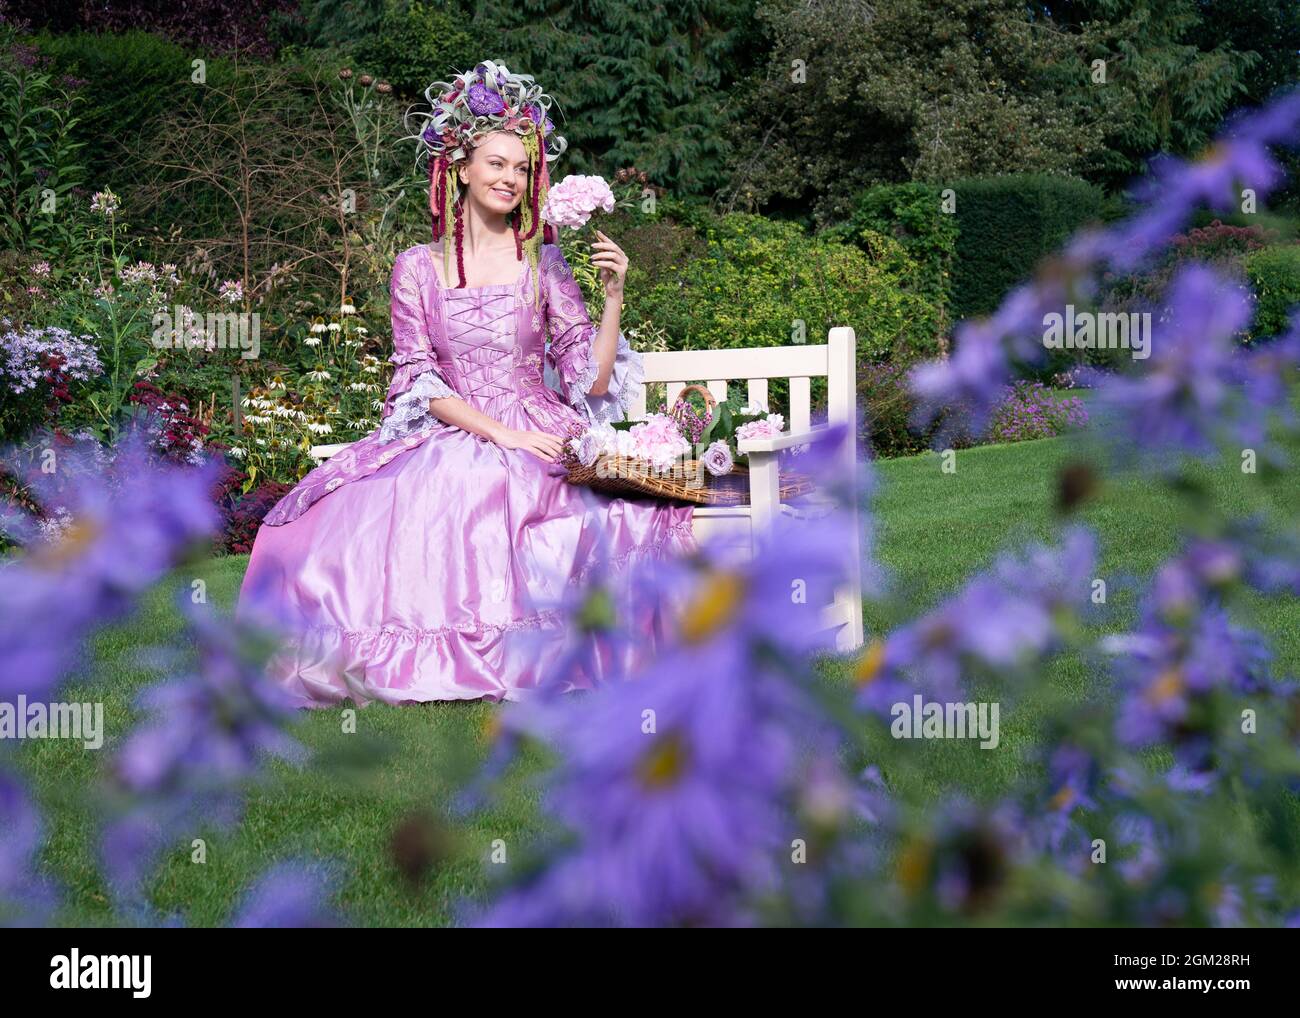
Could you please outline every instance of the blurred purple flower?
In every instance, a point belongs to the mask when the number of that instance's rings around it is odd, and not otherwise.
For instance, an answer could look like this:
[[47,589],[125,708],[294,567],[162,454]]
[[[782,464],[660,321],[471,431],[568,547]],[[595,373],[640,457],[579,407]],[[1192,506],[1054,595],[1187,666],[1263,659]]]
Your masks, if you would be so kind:
[[789,804],[799,749],[797,720],[806,709],[788,687],[747,670],[739,653],[709,653],[693,669],[662,668],[636,682],[607,687],[577,702],[524,705],[511,713],[554,747],[562,761],[547,783],[546,808],[576,834],[576,845],[531,883],[510,892],[476,922],[480,925],[618,925],[745,924],[749,898],[778,884],[779,862],[789,850]]
[[236,928],[333,928],[343,925],[340,919],[326,904],[331,875],[326,868],[314,863],[280,863],[265,872],[248,892],[238,907],[230,925]]
[[[1264,440],[1269,404],[1245,398],[1240,383],[1257,370],[1255,363],[1235,347],[1233,336],[1250,322],[1251,304],[1237,284],[1202,266],[1190,265],[1181,270],[1171,286],[1170,319],[1159,323],[1152,338],[1152,355],[1141,376],[1111,376],[1098,389],[1098,406],[1124,427],[1136,453],[1170,468],[1178,464],[1168,453],[1180,451],[1203,456],[1216,451],[1218,437],[1228,437],[1244,446],[1259,446]],[[1266,395],[1258,386],[1253,396]],[[1275,401],[1283,395],[1273,391]]]
[[[1013,360],[1037,363],[1042,355],[1042,315],[1095,293],[1096,275],[1106,268],[1130,271],[1164,246],[1185,224],[1192,212],[1203,203],[1222,211],[1239,206],[1241,187],[1251,187],[1261,199],[1275,188],[1284,175],[1268,146],[1300,142],[1300,89],[1258,110],[1235,119],[1200,161],[1187,162],[1169,157],[1158,158],[1138,195],[1148,206],[1135,216],[1112,227],[1081,231],[1035,281],[1012,290],[988,319],[962,321],[955,330],[953,355],[949,359],[927,362],[912,370],[911,385],[920,402],[913,421],[919,428],[933,421],[945,407],[964,407],[969,411],[971,428],[982,434],[1002,387],[1011,380]],[[941,446],[951,439],[952,425],[942,428],[935,441]]]
[[17,779],[5,771],[0,770],[0,926],[22,926],[43,925],[52,913],[55,901],[53,886],[35,871],[34,864],[42,839],[42,825],[39,812]]
[[[182,591],[177,603],[195,647],[195,670],[145,689],[136,702],[153,717],[133,730],[114,757],[114,771],[122,801],[104,831],[101,847],[106,867],[119,893],[130,897],[166,841],[206,824],[227,828],[237,822],[243,809],[243,785],[255,776],[268,756],[300,764],[307,750],[285,731],[297,717],[285,692],[265,679],[263,665],[272,648],[268,633],[249,624],[221,618],[205,607],[192,605]],[[163,650],[147,656],[154,662],[169,666],[177,655]]]
[[887,718],[893,704],[919,693],[939,702],[960,699],[964,672],[974,666],[1002,675],[1030,664],[1063,641],[1065,620],[1080,616],[1088,604],[1089,585],[1096,559],[1095,537],[1086,529],[1077,527],[1067,533],[1059,550],[1035,545],[1019,555],[1002,555],[988,572],[975,576],[955,595],[930,612],[898,628],[882,642],[868,647],[859,658],[853,674],[859,686],[858,703],[864,709]]
[[[11,698],[21,692],[35,699],[46,699],[75,663],[83,641],[95,628],[128,612],[137,597],[165,576],[191,549],[215,532],[221,520],[210,494],[222,468],[215,458],[194,469],[156,461],[140,433],[132,431],[117,445],[108,464],[98,462],[99,448],[52,449],[53,457],[7,449],[3,457],[48,512],[58,508],[70,518],[69,524],[50,537],[38,538],[34,522],[11,512],[7,518],[11,532],[34,538],[23,552],[0,563],[0,698]],[[50,474],[23,462],[29,454],[55,466]]]

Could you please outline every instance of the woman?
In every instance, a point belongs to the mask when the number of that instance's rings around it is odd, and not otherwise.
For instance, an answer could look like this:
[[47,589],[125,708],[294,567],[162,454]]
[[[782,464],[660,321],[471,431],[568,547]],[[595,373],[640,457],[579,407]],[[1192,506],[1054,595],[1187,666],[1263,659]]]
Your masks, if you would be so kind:
[[[302,705],[471,699],[514,699],[548,681],[557,689],[586,688],[636,665],[600,654],[580,655],[586,667],[553,674],[567,651],[558,607],[582,579],[609,565],[622,574],[632,559],[693,552],[690,506],[608,497],[568,483],[558,459],[563,443],[596,419],[623,418],[641,376],[640,358],[618,333],[627,257],[605,234],[592,245],[607,299],[600,324],[592,325],[572,272],[557,246],[544,242],[540,213],[549,184],[548,163],[565,149],[545,114],[550,102],[528,78],[486,61],[452,83],[437,83],[426,92],[434,110],[421,137],[428,151],[434,242],[406,249],[395,260],[391,282],[394,373],[380,428],[310,472],[267,516],[254,544],[241,592],[240,615],[267,596],[293,628],[293,640],[271,663],[271,674]],[[645,652],[664,636],[666,607],[643,601],[630,625]]]

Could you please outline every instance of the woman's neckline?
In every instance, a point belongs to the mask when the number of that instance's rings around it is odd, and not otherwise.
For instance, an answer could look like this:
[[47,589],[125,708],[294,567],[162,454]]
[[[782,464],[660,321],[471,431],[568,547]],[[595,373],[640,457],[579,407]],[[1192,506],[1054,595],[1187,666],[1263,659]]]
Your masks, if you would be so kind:
[[[438,274],[436,266],[431,264],[431,270],[435,282],[442,291],[452,294],[498,290],[505,291],[514,289],[519,283],[529,264],[528,259],[524,257],[521,261],[520,270],[514,281],[508,283],[490,284],[468,287],[456,287],[444,286]],[[434,250],[433,242],[429,242],[424,245],[432,262],[442,253]]]

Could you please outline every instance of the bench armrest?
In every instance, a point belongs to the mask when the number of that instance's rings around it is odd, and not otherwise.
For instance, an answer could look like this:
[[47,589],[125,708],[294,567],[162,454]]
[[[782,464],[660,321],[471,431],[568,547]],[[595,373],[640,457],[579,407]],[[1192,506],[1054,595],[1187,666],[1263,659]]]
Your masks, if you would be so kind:
[[827,428],[823,424],[805,431],[784,433],[772,438],[758,438],[741,440],[737,444],[737,452],[742,455],[752,453],[769,453],[807,444],[817,439]]

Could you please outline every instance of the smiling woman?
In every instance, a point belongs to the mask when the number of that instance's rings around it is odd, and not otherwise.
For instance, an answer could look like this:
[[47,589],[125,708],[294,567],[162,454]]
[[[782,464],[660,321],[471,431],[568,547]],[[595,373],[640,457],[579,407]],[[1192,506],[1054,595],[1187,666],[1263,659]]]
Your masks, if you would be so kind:
[[[630,674],[668,633],[664,605],[625,588],[627,628],[616,640],[562,632],[562,605],[583,579],[607,567],[623,577],[634,560],[694,552],[691,506],[612,497],[569,483],[556,461],[563,443],[589,424],[592,398],[610,396],[624,417],[641,377],[639,356],[618,341],[626,255],[607,237],[593,244],[607,299],[600,325],[592,323],[572,271],[557,245],[543,244],[538,211],[545,198],[547,147],[564,150],[546,136],[538,93],[502,68],[486,63],[448,87],[455,116],[430,153],[434,243],[408,248],[397,257],[391,282],[394,374],[380,427],[307,475],[267,516],[254,544],[241,596],[240,613],[253,613],[267,596],[297,637],[270,669],[301,705],[465,699],[516,699],[546,683],[558,690],[585,688]],[[577,639],[593,640],[580,669],[565,668]],[[555,371],[556,389],[544,383],[544,365]],[[555,639],[538,641],[536,630],[552,630]],[[454,249],[456,273],[447,270]]]

